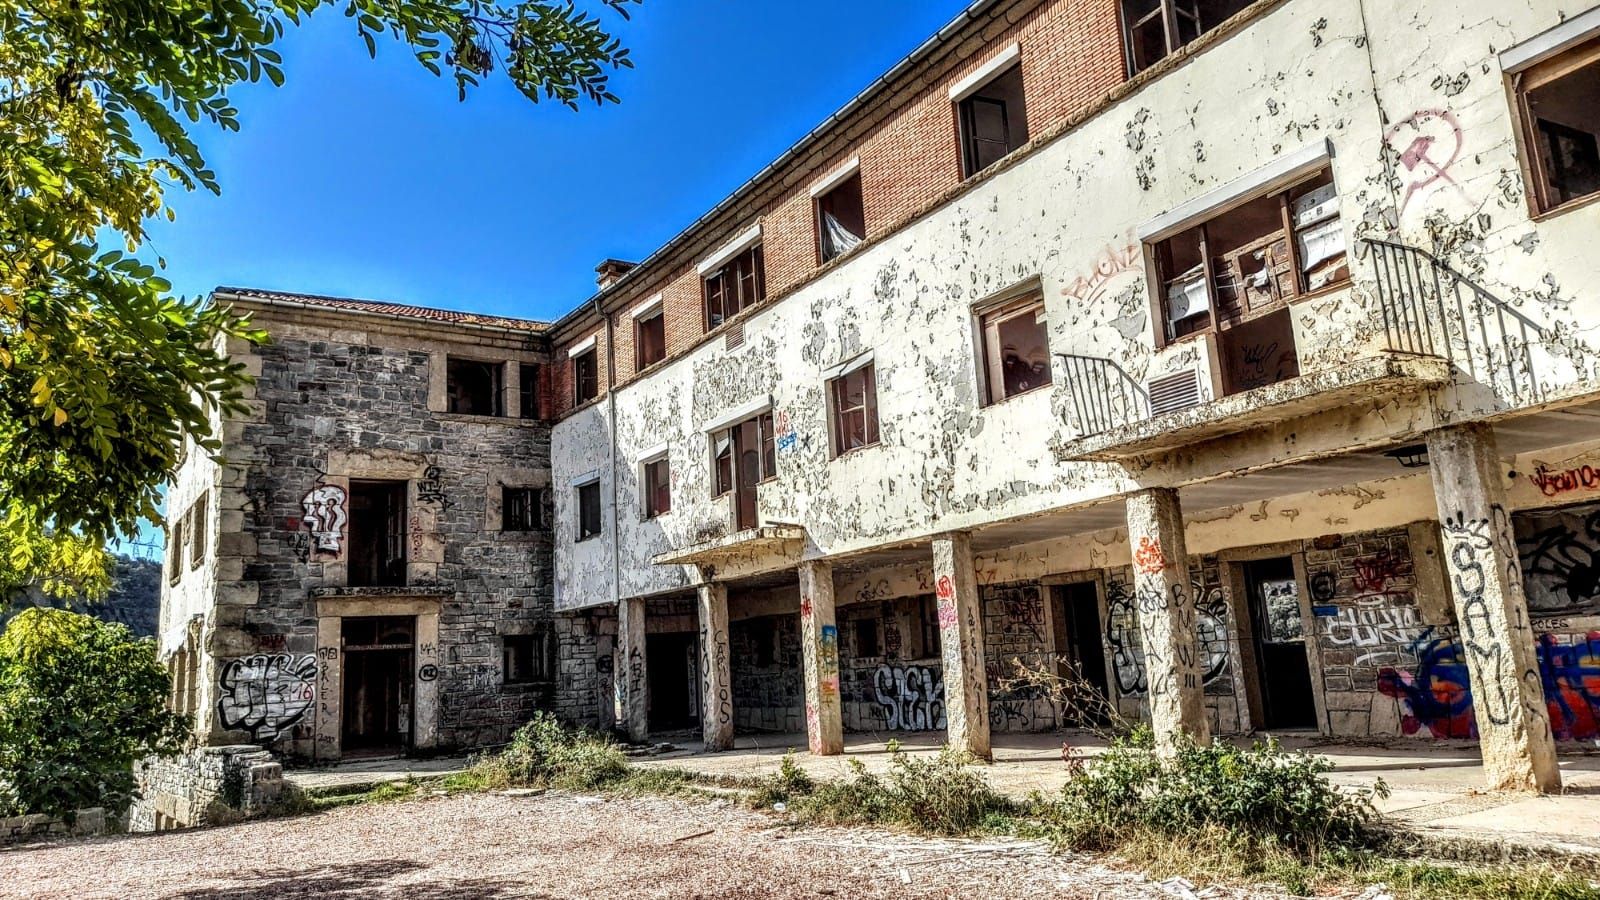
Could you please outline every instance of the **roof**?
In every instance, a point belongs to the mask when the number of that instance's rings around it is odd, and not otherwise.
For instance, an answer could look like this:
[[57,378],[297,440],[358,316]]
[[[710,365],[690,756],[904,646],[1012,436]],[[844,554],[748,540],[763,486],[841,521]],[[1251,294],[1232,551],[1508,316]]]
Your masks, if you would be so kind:
[[529,332],[543,332],[548,326],[547,322],[490,315],[356,298],[343,298],[318,295],[219,286],[213,292],[213,296],[265,302],[271,304],[317,307],[333,310],[352,311],[454,324]]

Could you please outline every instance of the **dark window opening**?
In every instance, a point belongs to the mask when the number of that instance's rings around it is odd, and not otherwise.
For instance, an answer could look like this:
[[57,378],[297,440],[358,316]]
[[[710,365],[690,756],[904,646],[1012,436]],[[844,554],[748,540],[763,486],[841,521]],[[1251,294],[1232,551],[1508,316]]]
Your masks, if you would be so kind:
[[1527,136],[1532,145],[1530,164],[1533,176],[1536,211],[1545,212],[1578,199],[1600,194],[1600,41],[1594,41],[1551,59],[1518,76],[1518,93]]
[[821,262],[827,262],[855,248],[865,239],[866,233],[861,176],[856,173],[817,199],[817,220],[819,255]]
[[881,640],[881,622],[875,618],[856,619],[853,624],[853,631],[856,659],[878,657],[882,655]]
[[346,617],[341,620],[342,672],[341,739],[344,752],[405,750],[409,745],[413,722],[412,696],[413,688],[415,619],[411,617]]
[[666,344],[664,312],[659,310],[635,320],[635,370],[642,370],[666,358]]
[[600,485],[597,480],[577,487],[577,499],[579,524],[577,540],[581,541],[599,535],[602,527],[602,514],[600,498]]
[[1017,65],[993,79],[958,104],[962,143],[963,175],[970,177],[984,170],[1027,142],[1029,138],[1021,65]]
[[574,393],[574,405],[581,405],[598,397],[599,389],[598,354],[597,348],[591,348],[573,357],[571,361],[572,365]]
[[535,420],[542,418],[540,409],[539,368],[534,364],[520,364],[519,369],[519,414],[521,418]]
[[1181,47],[1191,42],[1248,6],[1252,0],[1122,0],[1121,7],[1129,76],[1137,74]]
[[548,631],[526,635],[507,635],[503,637],[502,663],[503,667],[503,683],[508,684],[526,684],[552,681],[555,669],[554,644]]
[[708,331],[719,326],[725,321],[765,299],[764,256],[760,244],[738,254],[704,279],[704,296],[706,312],[706,327]]
[[530,532],[538,530],[540,522],[540,492],[538,488],[502,486],[502,532]]
[[711,435],[715,478],[714,489],[718,497],[733,491],[735,497],[735,524],[740,531],[757,526],[757,485],[776,477],[774,427],[772,413],[766,412]]
[[853,450],[877,444],[879,440],[878,419],[874,365],[869,363],[829,382],[830,398],[833,411],[833,444],[835,457]]
[[471,415],[494,416],[500,415],[502,364],[471,360],[449,358],[447,365],[448,412]]
[[1022,297],[1002,304],[980,315],[979,321],[982,343],[983,383],[986,404],[991,404],[1052,383],[1043,293],[1035,289]]
[[406,584],[406,511],[407,483],[390,481],[351,481],[350,489],[348,584],[352,586],[400,586]]
[[644,497],[644,513],[646,518],[653,518],[670,511],[671,506],[670,468],[668,459],[664,457],[660,459],[645,463],[643,467]]

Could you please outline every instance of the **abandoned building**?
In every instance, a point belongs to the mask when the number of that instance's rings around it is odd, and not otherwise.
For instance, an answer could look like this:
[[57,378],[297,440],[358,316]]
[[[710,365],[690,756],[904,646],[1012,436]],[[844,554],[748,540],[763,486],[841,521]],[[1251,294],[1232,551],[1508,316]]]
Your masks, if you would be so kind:
[[723,202],[641,263],[602,263],[599,292],[548,324],[357,301],[224,289],[214,299],[255,315],[274,343],[230,348],[258,377],[247,415],[222,423],[223,463],[192,452],[173,485],[162,642],[177,675],[175,697],[209,743],[252,743],[309,760],[495,743],[538,707],[641,739],[690,728],[715,750],[748,732],[803,733],[812,753],[840,753],[845,731],[946,730],[951,744],[987,756],[992,733],[1071,728],[1079,712],[1009,678],[1016,666],[1085,680],[1164,736],[1300,729],[1341,737],[1477,738],[1492,787],[1555,788],[1558,744],[1600,739],[1600,350],[1589,335],[1600,309],[1600,12],[1543,0],[1487,5],[1398,0],[1377,11],[1361,0],[979,0]]

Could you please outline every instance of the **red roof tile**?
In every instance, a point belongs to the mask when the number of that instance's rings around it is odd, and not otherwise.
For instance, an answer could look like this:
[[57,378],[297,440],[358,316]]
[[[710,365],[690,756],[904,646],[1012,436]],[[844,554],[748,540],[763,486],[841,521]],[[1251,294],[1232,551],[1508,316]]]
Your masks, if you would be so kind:
[[270,302],[280,302],[345,310],[353,310],[454,324],[465,324],[512,330],[536,332],[546,330],[548,322],[488,315],[436,308],[368,300],[242,288],[218,287],[214,293]]

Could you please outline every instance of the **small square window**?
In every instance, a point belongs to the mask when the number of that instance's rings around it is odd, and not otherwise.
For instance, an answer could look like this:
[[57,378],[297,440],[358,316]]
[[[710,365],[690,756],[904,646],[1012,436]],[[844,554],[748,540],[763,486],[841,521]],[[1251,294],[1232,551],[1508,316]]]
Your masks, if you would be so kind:
[[877,444],[879,440],[877,403],[874,364],[868,363],[829,382],[829,398],[832,414],[833,447],[835,456],[840,456],[853,450]]
[[547,631],[529,635],[507,635],[503,637],[503,680],[505,684],[525,684],[553,681],[554,664],[553,643]]
[[600,534],[602,527],[602,512],[600,498],[600,484],[597,480],[580,486],[576,489],[578,510],[578,533],[577,540],[582,541]]
[[500,414],[501,374],[504,365],[484,361],[449,358],[447,364],[448,412],[469,415],[496,416]]
[[1544,213],[1573,201],[1600,194],[1600,111],[1595,100],[1600,79],[1600,40],[1595,40],[1563,53],[1520,74],[1517,81],[1519,102],[1528,150],[1536,212]]
[[524,487],[502,486],[502,517],[501,530],[505,532],[530,532],[538,530],[540,517],[539,489]]
[[821,262],[827,262],[855,248],[866,238],[866,232],[861,178],[858,172],[816,200],[819,257]]
[[571,358],[574,393],[574,405],[581,405],[597,398],[599,393],[598,350],[594,346]]
[[663,313],[660,309],[635,320],[635,370],[642,370],[666,358],[665,322]]
[[983,385],[986,403],[991,404],[1031,390],[1049,385],[1052,381],[1043,293],[1037,289],[1020,298],[1006,302],[981,314],[979,320],[982,343]]
[[958,104],[961,132],[963,171],[965,177],[976,175],[1026,143],[1029,136],[1021,65],[1016,65],[998,75]]
[[534,364],[520,364],[519,369],[519,414],[522,419],[536,420],[541,418],[540,410],[539,367]]
[[643,464],[644,518],[654,518],[671,511],[670,465],[666,456]]

